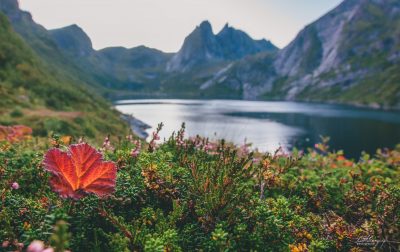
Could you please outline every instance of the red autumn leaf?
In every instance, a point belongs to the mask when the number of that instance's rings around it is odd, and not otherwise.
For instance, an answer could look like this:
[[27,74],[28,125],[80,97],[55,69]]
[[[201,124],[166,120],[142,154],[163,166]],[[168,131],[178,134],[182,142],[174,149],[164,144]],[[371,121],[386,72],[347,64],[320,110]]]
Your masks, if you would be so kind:
[[103,161],[102,154],[98,152],[92,147],[86,143],[70,145],[68,152],[64,152],[56,148],[50,149],[45,155],[44,162],[43,162],[45,169],[53,175],[50,181],[53,190],[59,193],[61,197],[67,198],[68,197],[78,199],[89,193],[93,193],[100,197],[104,197],[114,192],[116,180],[116,165],[112,162],[107,162]]

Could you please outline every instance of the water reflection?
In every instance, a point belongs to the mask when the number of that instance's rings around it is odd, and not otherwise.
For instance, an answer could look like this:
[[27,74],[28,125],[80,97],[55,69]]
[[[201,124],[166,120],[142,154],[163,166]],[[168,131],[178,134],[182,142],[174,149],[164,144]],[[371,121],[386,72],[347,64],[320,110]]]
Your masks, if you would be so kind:
[[400,114],[395,112],[386,112],[353,108],[344,106],[285,102],[240,101],[224,100],[126,100],[118,102],[116,108],[123,112],[131,114],[155,128],[160,121],[166,125],[160,137],[167,137],[174,131],[178,130],[182,122],[186,123],[188,135],[193,136],[197,134],[215,139],[222,138],[240,144],[246,139],[260,150],[272,152],[281,146],[287,149],[294,147],[303,148],[312,146],[319,141],[319,135],[331,137],[330,145],[336,150],[343,149],[350,157],[358,157],[362,150],[372,153],[379,147],[393,147],[400,142]]

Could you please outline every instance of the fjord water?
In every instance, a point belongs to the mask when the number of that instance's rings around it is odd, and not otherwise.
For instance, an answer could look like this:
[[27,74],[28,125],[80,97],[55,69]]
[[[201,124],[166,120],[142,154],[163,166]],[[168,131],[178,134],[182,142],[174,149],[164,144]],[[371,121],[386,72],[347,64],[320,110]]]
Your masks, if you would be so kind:
[[334,105],[288,102],[245,101],[229,100],[194,100],[146,99],[144,100],[124,100],[116,102],[116,108],[122,112],[134,116],[153,127],[147,130],[149,134],[155,129],[158,123],[163,122],[165,126],[160,134],[162,139],[170,136],[173,131],[179,130],[181,123],[186,122],[186,132],[188,136],[200,135],[214,139],[225,139],[240,145],[245,141],[261,151],[273,152],[280,147],[289,150],[294,147],[302,149],[313,146],[320,141],[320,136],[327,136],[331,138],[329,144],[332,150],[344,150],[347,157],[358,158],[363,150],[373,155],[377,148],[392,148],[400,142],[400,112],[392,112],[364,109],[338,105]]

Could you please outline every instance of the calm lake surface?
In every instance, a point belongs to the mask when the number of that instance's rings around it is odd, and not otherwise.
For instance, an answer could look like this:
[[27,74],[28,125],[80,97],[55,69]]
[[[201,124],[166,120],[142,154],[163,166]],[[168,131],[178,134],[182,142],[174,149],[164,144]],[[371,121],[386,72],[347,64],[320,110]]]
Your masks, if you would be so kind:
[[344,150],[347,157],[358,158],[362,151],[374,154],[376,149],[386,147],[392,148],[400,142],[400,112],[389,112],[355,108],[346,106],[288,102],[243,101],[229,100],[193,100],[147,99],[143,100],[125,100],[116,102],[116,108],[124,113],[131,114],[154,128],[148,130],[149,135],[161,121],[165,125],[160,135],[162,139],[170,136],[173,131],[179,130],[182,122],[186,123],[186,136],[194,136],[198,134],[213,139],[219,139],[223,138],[239,145],[246,141],[253,144],[253,148],[257,148],[261,151],[273,152],[280,146],[287,150],[297,147],[301,149],[309,147],[320,141],[320,136],[327,136],[331,137],[329,144],[333,150]]

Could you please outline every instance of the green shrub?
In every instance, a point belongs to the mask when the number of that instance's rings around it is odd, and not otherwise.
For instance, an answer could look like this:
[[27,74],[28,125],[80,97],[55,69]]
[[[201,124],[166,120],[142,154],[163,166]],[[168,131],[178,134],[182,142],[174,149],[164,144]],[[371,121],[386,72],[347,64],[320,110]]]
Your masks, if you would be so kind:
[[[43,153],[49,148],[41,142],[27,142],[11,145],[3,142],[0,146],[0,207],[0,240],[9,242],[9,250],[16,249],[17,244],[22,243],[26,246],[34,240],[41,240],[55,248],[76,251],[296,251],[348,251],[352,249],[372,249],[356,242],[364,239],[396,241],[400,240],[400,185],[400,149],[389,151],[379,150],[375,156],[364,155],[359,161],[345,159],[343,152],[330,152],[324,143],[302,155],[295,151],[290,155],[279,151],[273,155],[264,155],[260,153],[248,153],[223,141],[211,143],[202,138],[183,139],[183,130],[165,143],[151,148],[143,143],[139,156],[131,156],[138,143],[128,138],[102,150],[106,159],[117,163],[118,169],[115,193],[104,200],[92,195],[80,200],[62,199],[50,188],[48,181],[49,175],[42,168]],[[374,243],[384,250],[398,247],[397,243]],[[51,121],[46,123],[56,128],[62,127],[62,123]],[[20,185],[18,189],[11,188],[14,181]]]

